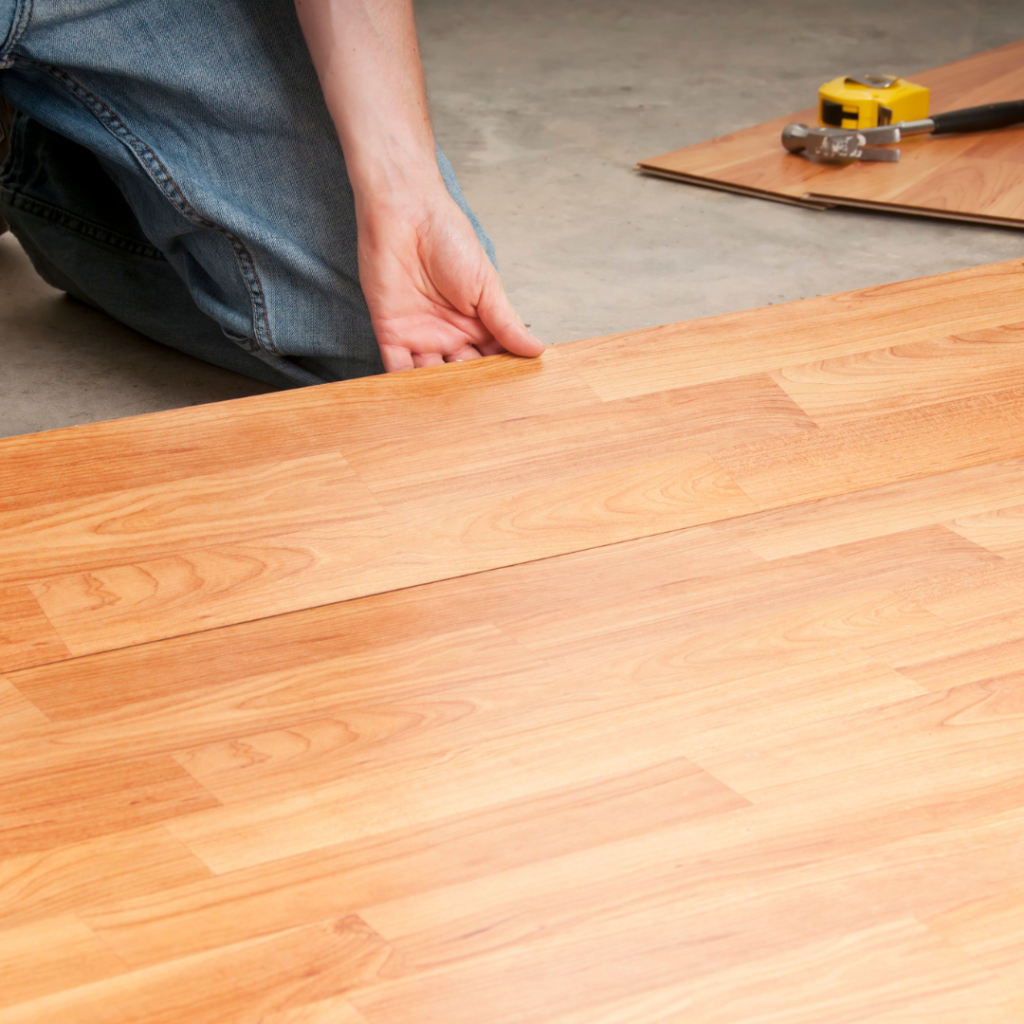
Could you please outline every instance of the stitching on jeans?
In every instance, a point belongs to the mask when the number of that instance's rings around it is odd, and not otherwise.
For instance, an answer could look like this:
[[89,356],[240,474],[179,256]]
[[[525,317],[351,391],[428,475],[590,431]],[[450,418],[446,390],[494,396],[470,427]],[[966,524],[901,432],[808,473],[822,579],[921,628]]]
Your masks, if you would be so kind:
[[10,65],[12,59],[9,55],[14,48],[20,41],[30,21],[33,9],[33,0],[21,0],[15,11],[15,15],[7,38],[0,47],[0,70]]
[[228,229],[201,215],[192,207],[155,153],[123,123],[106,104],[59,68],[45,64],[26,61],[46,72],[67,88],[80,100],[88,106],[101,122],[117,139],[130,148],[150,177],[177,209],[191,222],[215,231],[225,237],[231,246],[248,289],[253,307],[253,321],[258,340],[271,352],[278,352],[271,336],[264,293],[251,255],[240,238]]
[[137,240],[94,223],[69,212],[9,188],[1,188],[0,193],[6,200],[10,209],[19,210],[60,225],[90,239],[127,252],[166,263],[166,256],[157,248],[150,243]]

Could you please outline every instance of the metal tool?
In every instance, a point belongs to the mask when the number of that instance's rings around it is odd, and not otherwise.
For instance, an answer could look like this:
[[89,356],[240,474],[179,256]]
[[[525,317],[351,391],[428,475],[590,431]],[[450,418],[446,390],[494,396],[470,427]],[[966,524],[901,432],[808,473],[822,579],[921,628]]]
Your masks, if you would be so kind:
[[821,161],[843,163],[856,160],[894,162],[900,159],[900,150],[876,149],[872,147],[898,142],[905,136],[991,130],[1024,122],[1024,100],[990,104],[936,114],[927,118],[900,122],[890,126],[852,130],[827,127],[811,127],[801,124],[790,124],[782,131],[782,144],[787,150]]

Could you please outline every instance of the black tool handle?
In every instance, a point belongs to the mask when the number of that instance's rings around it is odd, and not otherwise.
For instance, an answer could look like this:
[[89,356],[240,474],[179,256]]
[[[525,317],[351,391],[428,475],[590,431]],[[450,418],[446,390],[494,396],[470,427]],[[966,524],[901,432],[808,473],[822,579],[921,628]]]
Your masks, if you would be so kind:
[[934,125],[933,134],[990,130],[1024,122],[1024,100],[1011,101],[989,104],[931,115]]

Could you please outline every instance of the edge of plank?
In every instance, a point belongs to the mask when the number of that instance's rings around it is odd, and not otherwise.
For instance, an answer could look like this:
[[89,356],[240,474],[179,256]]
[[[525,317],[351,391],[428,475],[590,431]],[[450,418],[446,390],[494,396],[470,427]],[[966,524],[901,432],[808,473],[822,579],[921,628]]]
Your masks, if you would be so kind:
[[829,209],[835,204],[832,200],[809,193],[800,198],[792,197],[782,194],[703,177],[696,175],[660,169],[640,161],[635,166],[635,170],[647,175],[747,196],[820,211]]

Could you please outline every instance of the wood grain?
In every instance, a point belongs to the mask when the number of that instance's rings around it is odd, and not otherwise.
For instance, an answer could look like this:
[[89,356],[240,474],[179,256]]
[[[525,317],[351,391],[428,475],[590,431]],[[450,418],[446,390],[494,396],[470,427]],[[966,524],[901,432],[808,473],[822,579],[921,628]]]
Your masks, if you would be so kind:
[[125,965],[78,918],[70,917],[52,918],[0,931],[0,973],[4,984],[0,990],[0,1009],[53,993],[124,973]]
[[0,586],[0,673],[69,657],[70,653],[28,588],[16,586]]
[[[114,1019],[149,1024],[171,1024],[186,1020],[204,1024],[248,1024],[269,1013],[289,1011],[342,992],[374,976],[379,964],[388,957],[385,943],[357,918],[349,917],[218,951],[217,955],[194,960],[185,959],[83,986],[21,1004],[0,1014],[2,1024],[49,1019],[74,1020],[83,1024],[98,1024],[112,1020],[111,1007],[116,1007]],[[222,997],[213,1005],[206,996],[211,987],[216,987]]]
[[1014,263],[558,347],[536,363],[504,357],[0,441],[0,1024],[213,1024],[753,1024],[1017,1023],[1023,1019],[1020,850],[1024,839],[1024,346],[1024,264]]
[[[785,151],[780,142],[781,130],[789,123],[817,124],[817,109],[809,108],[729,135],[640,161],[637,169],[662,177],[820,209],[838,205],[1024,227],[1024,183],[1020,178],[1018,152],[1024,144],[1024,128],[1016,127],[978,134],[913,137],[900,141],[901,158],[897,163],[855,162],[846,165],[815,163]],[[1017,99],[1024,94],[1024,42],[1018,42],[932,70],[913,74],[911,79],[931,89],[931,113]]]

